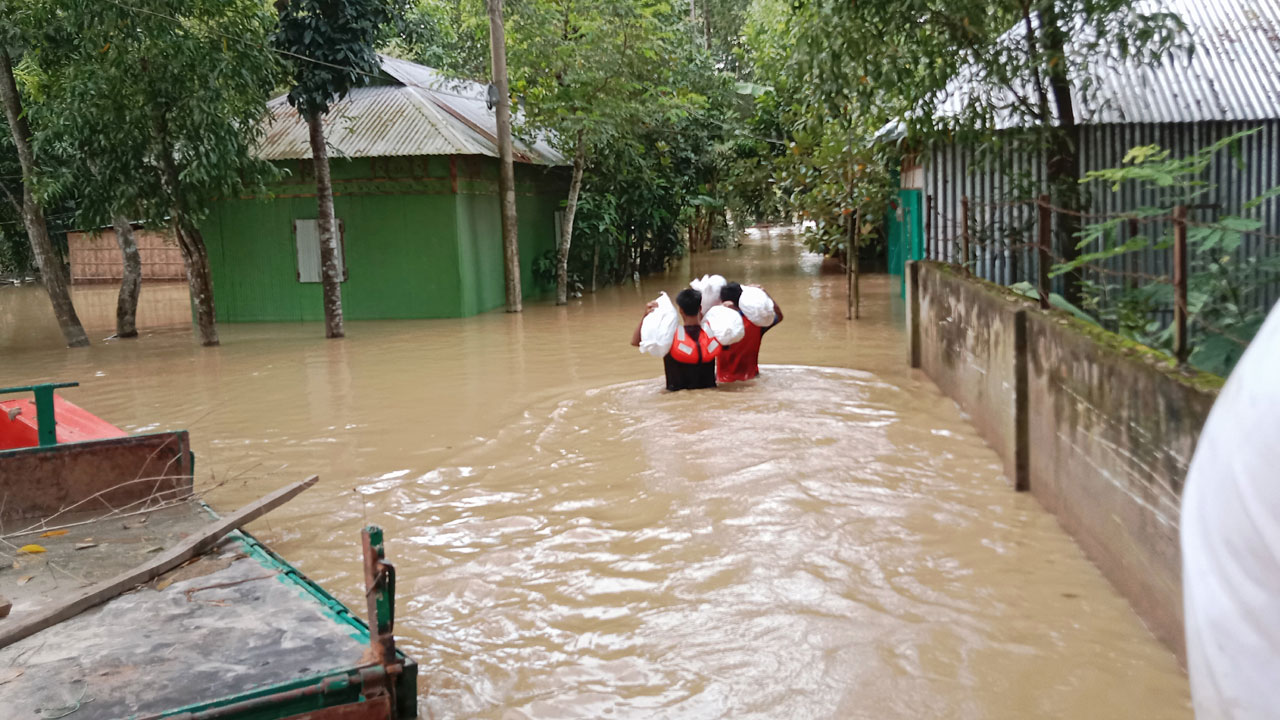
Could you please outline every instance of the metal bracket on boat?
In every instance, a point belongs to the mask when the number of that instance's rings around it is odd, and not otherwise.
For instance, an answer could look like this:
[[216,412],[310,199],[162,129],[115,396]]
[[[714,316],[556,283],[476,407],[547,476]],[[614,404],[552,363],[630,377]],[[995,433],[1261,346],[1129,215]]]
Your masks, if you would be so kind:
[[[372,525],[365,528],[362,533],[366,595],[370,636],[370,649],[376,662],[387,670],[387,675],[393,675],[401,669],[398,663],[393,632],[394,620],[395,567],[385,561],[384,537],[382,528]],[[390,694],[394,695],[395,682],[388,680],[385,686]],[[392,707],[396,705],[392,697]]]
[[393,630],[394,620],[395,567],[386,561],[382,529],[376,526],[368,526],[362,533],[364,556],[364,565],[371,646],[380,664],[387,665],[396,662]]
[[50,383],[27,386],[20,386],[0,389],[0,395],[27,392],[33,392],[35,402],[38,437],[38,444],[41,448],[57,445],[56,426],[56,420],[54,410],[54,390],[64,388],[80,386],[78,382],[68,382],[66,383]]

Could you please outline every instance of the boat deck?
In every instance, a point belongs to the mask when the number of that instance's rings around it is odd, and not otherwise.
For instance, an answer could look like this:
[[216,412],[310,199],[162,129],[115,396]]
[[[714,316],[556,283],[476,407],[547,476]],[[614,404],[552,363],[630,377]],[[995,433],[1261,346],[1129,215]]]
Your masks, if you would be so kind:
[[[324,677],[345,676],[362,664],[368,645],[367,628],[345,608],[247,534],[234,531],[213,550],[143,586],[0,650],[0,704],[5,720],[49,719],[94,720],[170,715],[182,709],[289,688],[316,686]],[[3,624],[51,599],[60,598],[147,561],[148,555],[169,547],[212,520],[210,510],[195,500],[145,516],[92,520],[51,538],[33,534],[10,539],[0,549],[0,594],[13,601],[13,611]],[[14,547],[36,542],[47,550],[38,554],[18,553]],[[64,515],[55,524],[69,525],[78,519]]]

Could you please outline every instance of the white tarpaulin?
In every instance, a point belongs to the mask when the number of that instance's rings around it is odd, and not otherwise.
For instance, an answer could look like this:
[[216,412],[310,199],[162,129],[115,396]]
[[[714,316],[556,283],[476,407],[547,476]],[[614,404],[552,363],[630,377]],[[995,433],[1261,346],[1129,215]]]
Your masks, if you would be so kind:
[[1181,508],[1181,538],[1188,667],[1197,719],[1261,720],[1280,717],[1280,305],[1276,306],[1245,353],[1218,398],[1203,429],[1188,475]]

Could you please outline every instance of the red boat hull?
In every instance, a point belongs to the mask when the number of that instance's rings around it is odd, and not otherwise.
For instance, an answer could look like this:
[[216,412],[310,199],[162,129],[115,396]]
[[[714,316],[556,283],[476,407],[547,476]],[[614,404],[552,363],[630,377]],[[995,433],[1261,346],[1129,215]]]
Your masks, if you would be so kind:
[[[126,432],[54,394],[54,410],[57,421],[56,433],[58,443],[72,443],[93,440],[127,437]],[[38,446],[38,430],[35,403],[30,399],[0,400],[0,451]]]

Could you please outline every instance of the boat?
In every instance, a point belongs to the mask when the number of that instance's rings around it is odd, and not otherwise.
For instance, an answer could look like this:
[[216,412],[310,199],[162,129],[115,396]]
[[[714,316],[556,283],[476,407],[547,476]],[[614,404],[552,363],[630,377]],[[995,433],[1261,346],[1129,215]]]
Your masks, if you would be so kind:
[[384,532],[374,525],[362,530],[367,621],[240,526],[316,482],[314,478],[294,484],[224,518],[203,502],[193,486],[195,460],[187,431],[130,434],[62,398],[56,391],[76,383],[51,383],[0,389],[0,408],[0,702],[5,720],[67,718],[73,720],[406,720],[417,717],[417,665],[394,640],[395,568],[386,560]]

